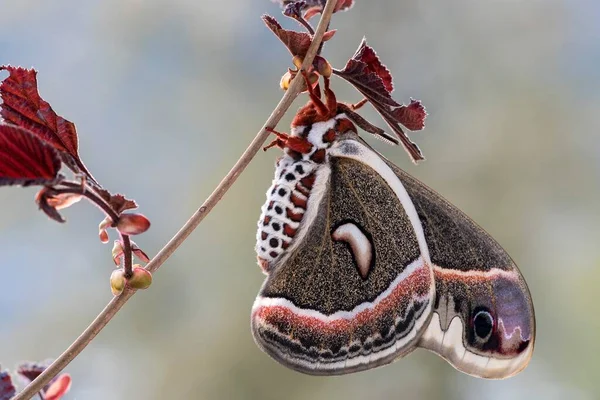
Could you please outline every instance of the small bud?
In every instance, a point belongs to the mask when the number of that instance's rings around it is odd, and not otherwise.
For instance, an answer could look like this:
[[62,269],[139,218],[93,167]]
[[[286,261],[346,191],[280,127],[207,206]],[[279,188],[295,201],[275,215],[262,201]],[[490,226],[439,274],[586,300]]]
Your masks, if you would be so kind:
[[285,91],[288,89],[291,82],[294,76],[293,76],[292,72],[288,70],[282,77],[280,81],[280,87]]
[[320,56],[316,56],[313,62],[313,64],[320,75],[327,78],[331,77],[332,73],[332,68],[328,61],[324,58]]
[[60,400],[70,389],[72,380],[70,375],[66,373],[62,374],[52,382],[44,394],[44,400]]
[[127,286],[134,289],[146,289],[151,285],[152,281],[152,274],[148,271],[138,264],[133,265],[133,273],[132,277],[127,280]]
[[119,295],[124,289],[126,284],[126,280],[125,278],[123,269],[117,269],[112,272],[110,278],[110,282],[111,290],[114,296]]
[[121,265],[121,261],[124,253],[122,242],[119,240],[115,240],[114,243],[112,251],[112,255],[114,263],[118,266]]
[[109,241],[109,236],[107,231],[105,230],[100,230],[99,235],[100,241],[104,244],[108,243]]
[[297,69],[300,69],[302,67],[303,59],[302,57],[296,55],[296,56],[293,57],[292,61],[294,65],[295,65]]
[[150,259],[144,251],[140,249],[138,245],[135,242],[131,241],[132,252],[137,258],[146,263],[150,261]]
[[107,233],[106,229],[112,225],[112,219],[111,219],[107,216],[105,219],[100,222],[99,227],[99,237],[101,242],[105,244],[108,243],[109,239],[108,233]]
[[123,234],[130,235],[135,235],[140,234],[144,232],[149,229],[150,225],[150,221],[144,215],[135,213],[130,213],[128,214],[122,214],[120,217],[116,227],[119,232]]

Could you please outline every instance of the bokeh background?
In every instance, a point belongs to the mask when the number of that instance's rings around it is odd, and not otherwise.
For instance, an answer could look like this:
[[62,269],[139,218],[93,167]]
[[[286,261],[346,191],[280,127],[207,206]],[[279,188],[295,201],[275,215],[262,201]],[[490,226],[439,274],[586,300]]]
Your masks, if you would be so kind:
[[[348,376],[323,378],[305,376],[276,364],[255,346],[249,328],[250,309],[263,277],[254,259],[255,225],[272,173],[277,150],[259,154],[218,206],[156,276],[152,289],[137,294],[87,349],[67,369],[75,379],[68,399],[564,399],[600,399],[600,314],[598,310],[600,275],[600,69],[600,3],[595,0],[424,0],[358,0],[353,10],[334,17],[333,27],[339,30],[324,52],[333,65],[341,68],[365,34],[394,75],[397,100],[422,99],[430,114],[425,131],[413,135],[429,160],[415,168],[402,150],[365,138],[392,160],[434,188],[474,218],[504,246],[520,266],[534,297],[538,330],[536,351],[528,369],[506,381],[483,381],[459,373],[435,355],[420,350],[388,367]],[[136,240],[147,252],[154,255],[210,193],[246,147],[282,95],[277,83],[291,62],[289,54],[260,20],[261,13],[280,14],[277,5],[265,0],[196,1],[190,0],[1,0],[0,5],[0,62],[37,68],[41,93],[59,113],[77,124],[83,161],[104,186],[135,198],[153,223],[152,229]],[[61,226],[37,211],[33,199],[35,189],[3,188],[0,192],[0,364],[13,369],[19,361],[57,357],[111,299],[108,278],[113,267],[109,245],[99,244],[96,227],[102,216],[95,208],[81,203],[64,212],[69,222]],[[361,96],[338,78],[332,83],[341,100],[358,101]],[[294,110],[306,100],[298,100],[278,128],[286,130]],[[363,115],[383,125],[372,110]]]

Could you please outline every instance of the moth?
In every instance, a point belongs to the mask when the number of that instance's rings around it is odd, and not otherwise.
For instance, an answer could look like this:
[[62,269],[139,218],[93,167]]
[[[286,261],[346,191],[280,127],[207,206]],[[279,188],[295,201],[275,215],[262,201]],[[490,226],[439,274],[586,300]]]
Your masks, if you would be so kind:
[[346,105],[337,101],[325,77],[323,102],[318,91],[307,82],[310,101],[297,112],[289,134],[274,132],[278,137],[269,147],[276,145],[283,149],[258,224],[256,251],[259,265],[267,276],[252,307],[251,326],[256,344],[270,356],[287,367],[311,375],[335,375],[361,371],[387,364],[419,348],[427,349],[442,357],[458,370],[477,377],[499,379],[515,375],[527,366],[534,348],[535,324],[533,304],[526,282],[510,257],[493,238],[463,213],[434,191],[390,162],[359,137],[356,125],[389,141],[399,143],[395,138],[372,126]]

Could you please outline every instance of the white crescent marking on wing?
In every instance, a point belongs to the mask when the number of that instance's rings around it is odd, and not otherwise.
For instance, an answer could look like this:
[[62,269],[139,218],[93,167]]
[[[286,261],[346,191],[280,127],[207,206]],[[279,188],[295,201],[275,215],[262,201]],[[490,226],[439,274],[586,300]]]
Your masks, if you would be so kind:
[[[414,205],[404,186],[398,177],[393,171],[385,162],[380,155],[371,150],[357,140],[342,140],[334,144],[330,150],[330,155],[340,157],[353,159],[362,163],[370,167],[383,178],[393,191],[401,203],[411,223],[417,239],[421,253],[427,264],[431,265],[429,252],[422,226]],[[344,149],[344,142],[349,142],[359,150],[355,153]]]
[[364,280],[366,278],[370,269],[373,256],[372,244],[362,231],[354,223],[348,222],[338,227],[332,234],[332,239],[335,241],[342,241],[348,243],[350,246],[358,267],[360,274]]

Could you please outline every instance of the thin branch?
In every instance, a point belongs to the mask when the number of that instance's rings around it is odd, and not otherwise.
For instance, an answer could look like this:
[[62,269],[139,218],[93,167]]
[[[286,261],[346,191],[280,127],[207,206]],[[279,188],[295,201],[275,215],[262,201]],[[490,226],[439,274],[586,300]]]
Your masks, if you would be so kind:
[[132,250],[131,241],[129,235],[120,234],[122,239],[123,247],[123,257],[124,261],[123,265],[124,275],[126,279],[130,279],[133,275],[132,260]]
[[[220,200],[237,179],[263,145],[269,134],[266,128],[274,128],[286,112],[302,89],[303,81],[303,74],[297,74],[286,91],[279,103],[251,143],[233,167],[202,205],[175,235],[151,261],[145,268],[151,272],[156,271],[186,239]],[[87,328],[51,365],[21,392],[15,396],[12,400],[29,400],[39,392],[44,386],[67,366],[95,337],[108,323],[136,291],[126,288],[121,295],[114,297]],[[303,62],[302,69],[307,70],[312,64],[332,15],[337,0],[327,0],[326,4],[311,44]]]

